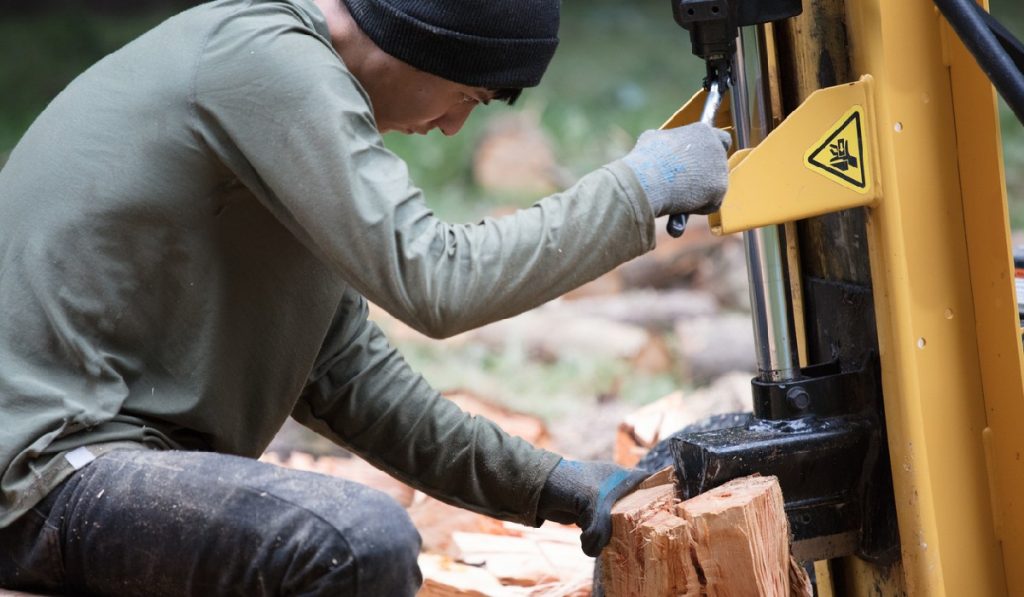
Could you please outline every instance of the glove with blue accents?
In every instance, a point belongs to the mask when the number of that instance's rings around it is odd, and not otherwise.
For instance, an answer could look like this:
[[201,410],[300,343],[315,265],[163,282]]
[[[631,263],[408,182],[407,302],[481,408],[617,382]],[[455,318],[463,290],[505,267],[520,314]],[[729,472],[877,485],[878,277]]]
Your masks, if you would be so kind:
[[622,159],[633,171],[645,192],[656,217],[679,214],[710,214],[719,208],[727,188],[729,175],[727,151],[731,143],[730,134],[702,123],[697,123],[673,129],[647,131],[640,136],[634,149]]
[[550,474],[541,493],[538,509],[539,517],[556,522],[577,525],[583,530],[581,538],[583,551],[589,556],[596,557],[608,542],[611,534],[611,524],[610,511],[614,503],[629,493],[648,477],[649,473],[635,469],[630,471],[607,462],[585,462],[563,459]]

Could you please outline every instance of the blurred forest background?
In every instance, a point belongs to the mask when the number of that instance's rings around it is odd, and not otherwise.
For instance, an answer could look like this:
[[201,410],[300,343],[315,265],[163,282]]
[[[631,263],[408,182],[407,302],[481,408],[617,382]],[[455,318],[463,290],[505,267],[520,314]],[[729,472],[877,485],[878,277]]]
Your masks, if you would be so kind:
[[[447,139],[437,131],[426,137],[385,136],[386,144],[408,161],[414,181],[425,190],[429,204],[443,217],[453,221],[468,221],[528,204],[627,152],[643,129],[656,127],[699,87],[704,66],[691,55],[687,34],[673,22],[668,0],[564,0],[560,48],[541,87],[528,90],[513,108],[497,103],[476,111],[461,134]],[[0,0],[0,165],[38,112],[79,72],[170,15],[194,3],[180,0]],[[612,397],[627,407],[648,402],[681,387],[692,387],[699,381],[677,367],[639,368],[631,361],[614,356],[570,352],[541,360],[524,347],[506,344],[500,350],[469,341],[443,344],[406,339],[396,332],[392,338],[411,362],[438,388],[467,388],[555,421],[572,413],[577,427],[582,426],[578,401],[581,397],[596,407]],[[1002,104],[1005,159],[1013,228],[1024,229],[1024,129]],[[991,0],[992,12],[1016,34],[1024,38],[1024,3],[1019,0]],[[671,330],[660,337],[672,348],[677,340]],[[750,334],[746,315],[736,324]],[[736,302],[723,301],[724,308],[736,308]]]
[[[528,91],[514,108],[497,105],[476,111],[462,134],[448,139],[436,132],[424,139],[388,135],[385,142],[409,162],[412,174],[441,216],[469,221],[503,204],[533,202],[549,185],[560,186],[629,150],[637,134],[662,122],[699,86],[703,66],[691,56],[686,32],[673,23],[668,0],[564,0],[561,33],[561,45],[542,86]],[[82,70],[170,15],[196,2],[181,0],[0,0],[0,162],[45,104]],[[482,192],[472,167],[473,155],[489,126],[500,128],[510,113],[516,114],[513,124],[537,125],[559,168],[536,188],[507,192]],[[1003,105],[1006,167],[1015,228],[1024,228],[1024,132]],[[991,0],[992,12],[1013,31],[1024,38],[1024,3],[1019,0]]]

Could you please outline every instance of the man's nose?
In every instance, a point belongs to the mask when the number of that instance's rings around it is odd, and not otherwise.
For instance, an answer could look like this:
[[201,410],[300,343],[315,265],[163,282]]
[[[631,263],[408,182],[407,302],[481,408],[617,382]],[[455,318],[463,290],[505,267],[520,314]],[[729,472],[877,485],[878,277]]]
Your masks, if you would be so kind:
[[463,127],[475,105],[469,104],[464,108],[458,107],[450,111],[438,122],[437,126],[445,136],[452,136],[459,132]]

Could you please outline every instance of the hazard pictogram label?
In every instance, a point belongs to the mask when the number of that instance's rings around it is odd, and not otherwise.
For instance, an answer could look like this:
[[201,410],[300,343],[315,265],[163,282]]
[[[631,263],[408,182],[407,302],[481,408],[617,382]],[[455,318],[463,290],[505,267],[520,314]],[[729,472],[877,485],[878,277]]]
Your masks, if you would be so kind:
[[866,193],[868,189],[867,169],[869,161],[864,140],[863,127],[863,108],[859,105],[853,107],[828,130],[805,154],[805,166],[830,180],[859,193]]

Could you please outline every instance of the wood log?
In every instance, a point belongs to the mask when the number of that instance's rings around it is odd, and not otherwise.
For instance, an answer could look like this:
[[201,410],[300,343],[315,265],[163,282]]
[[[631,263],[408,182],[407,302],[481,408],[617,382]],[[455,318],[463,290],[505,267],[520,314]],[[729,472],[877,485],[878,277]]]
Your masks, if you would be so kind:
[[688,393],[674,392],[640,408],[624,417],[617,427],[613,460],[621,466],[632,467],[653,447],[660,441],[687,426],[716,414],[750,411],[750,373],[734,373],[719,378],[710,386]]
[[659,597],[667,595],[699,596],[701,585],[698,572],[694,566],[689,547],[692,542],[688,522],[673,512],[678,501],[673,483],[638,490],[617,503],[612,511],[612,537],[601,556],[602,582],[606,597]]
[[692,525],[693,549],[703,571],[709,595],[760,596],[788,597],[790,568],[789,531],[781,490],[775,477],[747,477],[732,481],[682,503],[679,510]]
[[685,502],[679,503],[674,483],[639,490],[617,503],[612,511],[612,538],[602,554],[602,579],[606,597],[653,597],[666,595],[740,597],[780,597],[811,596],[810,584],[802,568],[793,561],[789,547],[789,530],[777,478],[753,476],[735,480]]

